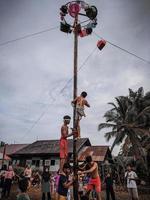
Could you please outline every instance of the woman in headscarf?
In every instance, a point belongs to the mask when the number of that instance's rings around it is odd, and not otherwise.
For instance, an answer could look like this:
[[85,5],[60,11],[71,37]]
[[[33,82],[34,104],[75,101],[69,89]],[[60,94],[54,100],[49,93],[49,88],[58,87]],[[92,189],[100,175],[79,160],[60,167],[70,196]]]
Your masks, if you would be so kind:
[[42,200],[45,200],[46,199],[46,195],[47,195],[47,199],[50,200],[51,200],[50,189],[50,173],[48,167],[44,167],[44,170],[42,176],[42,186],[41,184],[42,188]]

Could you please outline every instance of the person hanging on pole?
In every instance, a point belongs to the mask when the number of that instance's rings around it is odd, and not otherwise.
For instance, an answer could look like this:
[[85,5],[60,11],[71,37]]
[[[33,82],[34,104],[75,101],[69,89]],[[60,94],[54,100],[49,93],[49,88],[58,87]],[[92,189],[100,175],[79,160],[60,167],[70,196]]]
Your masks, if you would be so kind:
[[76,122],[76,128],[78,132],[78,138],[82,137],[80,135],[80,121],[84,115],[85,118],[86,116],[84,110],[84,106],[90,107],[89,103],[88,102],[85,98],[86,98],[87,94],[85,91],[83,91],[80,96],[79,96],[76,98],[71,102],[73,106],[76,106],[75,120]]
[[85,160],[86,165],[85,166],[85,170],[83,171],[78,171],[78,175],[87,174],[91,175],[90,176],[90,178],[89,182],[87,186],[87,192],[86,196],[89,196],[91,190],[92,191],[94,189],[95,189],[97,196],[97,200],[101,200],[101,182],[98,169],[98,164],[96,162],[92,161],[92,157],[91,156],[87,156]]
[[59,143],[60,147],[60,169],[59,173],[61,174],[63,172],[63,168],[64,164],[67,160],[68,156],[68,142],[67,138],[73,136],[73,132],[69,134],[68,126],[70,123],[71,117],[67,115],[63,117],[64,122],[61,128],[61,132],[60,145]]

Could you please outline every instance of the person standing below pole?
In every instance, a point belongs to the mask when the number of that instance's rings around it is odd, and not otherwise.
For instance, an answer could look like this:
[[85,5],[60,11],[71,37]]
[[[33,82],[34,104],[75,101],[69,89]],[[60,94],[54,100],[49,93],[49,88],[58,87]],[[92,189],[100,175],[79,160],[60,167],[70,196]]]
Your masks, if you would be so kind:
[[63,172],[61,174],[59,180],[58,189],[57,193],[58,191],[58,200],[67,200],[67,198],[68,190],[73,183],[73,179],[69,181],[69,176],[71,173],[71,168],[69,164],[67,163],[66,162],[63,166]]
[[90,176],[90,179],[88,184],[87,187],[87,196],[89,196],[90,190],[91,192],[94,188],[95,189],[97,197],[97,200],[101,200],[101,182],[98,169],[98,164],[96,162],[92,161],[92,157],[91,156],[87,156],[85,160],[86,164],[86,168],[87,166],[89,169],[84,171],[80,171],[79,170],[78,175],[87,174],[91,175]]
[[127,187],[129,195],[129,199],[132,200],[139,200],[137,188],[136,181],[138,179],[137,175],[132,169],[130,165],[128,165],[127,168],[127,172],[125,174],[125,178],[127,182]]
[[[42,183],[41,185],[42,189],[41,187],[42,191],[42,200],[48,199],[46,200],[51,200],[50,187],[50,179],[51,173],[50,175],[49,168],[48,167],[44,167],[44,170],[42,174],[42,180],[41,184]],[[47,199],[46,197],[47,195]]]
[[69,135],[68,124],[70,124],[71,117],[67,115],[63,117],[64,122],[61,128],[61,132],[60,145],[60,170],[59,172],[60,174],[63,173],[63,167],[65,163],[66,161],[67,163],[68,153],[68,142],[67,138],[73,136],[73,133],[70,133]]
[[106,190],[106,200],[110,200],[110,196],[111,194],[111,199],[114,200],[115,200],[115,194],[113,186],[113,179],[111,173],[108,172],[105,178]]
[[31,184],[32,168],[31,170],[31,167],[28,165],[27,165],[24,171],[24,176],[28,181],[28,190],[30,188]]
[[8,169],[5,174],[4,190],[4,196],[9,197],[11,189],[12,183],[13,177],[14,179],[15,174],[11,165],[10,167],[9,165]]

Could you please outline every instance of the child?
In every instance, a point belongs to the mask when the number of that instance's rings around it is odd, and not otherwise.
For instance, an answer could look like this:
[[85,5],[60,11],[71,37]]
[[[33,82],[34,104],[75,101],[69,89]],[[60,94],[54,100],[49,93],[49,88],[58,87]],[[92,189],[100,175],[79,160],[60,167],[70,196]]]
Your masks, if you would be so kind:
[[67,138],[72,136],[73,134],[74,133],[69,134],[68,125],[69,124],[70,124],[71,117],[67,115],[63,117],[64,121],[64,122],[61,128],[61,132],[60,145],[60,175],[63,171],[63,166],[66,161],[67,161],[68,153],[68,142]]
[[19,187],[20,191],[21,191],[19,195],[17,195],[17,200],[30,200],[30,199],[27,193],[25,192],[27,192],[28,184],[28,180],[25,178],[19,181]]
[[58,187],[58,200],[67,200],[67,195],[69,187],[73,184],[73,180],[70,180],[70,182],[68,178],[71,172],[71,168],[69,164],[67,163],[66,162],[63,166],[63,171],[60,176]]
[[81,120],[83,116],[86,117],[85,113],[84,112],[84,106],[90,107],[90,106],[86,99],[85,99],[87,95],[88,94],[84,91],[83,91],[80,96],[79,96],[72,101],[72,104],[75,105],[76,105],[76,118],[77,120]]
[[111,195],[111,199],[114,200],[115,200],[115,193],[113,187],[113,180],[110,173],[107,173],[105,180],[106,186],[106,200],[109,200],[110,199],[110,195]]
[[80,96],[79,96],[72,101],[71,103],[76,106],[75,121],[76,119],[76,126],[78,133],[78,138],[80,138],[80,126],[79,122],[82,118],[83,116],[86,117],[84,110],[84,106],[90,107],[90,106],[86,99],[85,99],[87,95],[88,94],[84,91],[83,91]]

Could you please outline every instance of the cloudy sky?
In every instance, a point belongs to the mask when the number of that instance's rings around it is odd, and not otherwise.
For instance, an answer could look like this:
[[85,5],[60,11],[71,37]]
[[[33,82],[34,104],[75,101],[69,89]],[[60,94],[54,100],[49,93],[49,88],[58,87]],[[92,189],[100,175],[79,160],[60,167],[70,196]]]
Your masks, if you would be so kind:
[[[60,135],[60,127],[62,123],[62,117],[66,114],[72,115],[72,109],[70,102],[72,99],[72,82],[69,82],[63,91],[62,90],[68,81],[72,77],[73,63],[73,34],[67,34],[60,32],[59,28],[54,30],[28,38],[4,45],[0,45],[0,139],[8,143],[29,143],[39,139],[59,139]],[[114,101],[114,97],[121,95],[127,95],[129,87],[135,90],[143,85],[145,92],[149,90],[150,65],[134,57],[107,43],[106,47],[100,52],[97,48],[92,55],[79,72],[78,77],[78,94],[84,89],[88,94],[88,100],[92,107],[86,110],[87,117],[81,121],[82,137],[89,137],[92,144],[110,145],[113,142],[106,143],[103,132],[98,132],[97,127],[99,123],[104,121],[103,114],[110,108],[106,103]],[[92,0],[87,2],[97,7],[99,12],[98,17],[98,23],[95,32],[107,40],[147,60],[150,60],[150,0]],[[61,0],[0,0],[0,43],[15,39],[30,34],[48,29],[54,27],[59,26],[59,8],[67,1]],[[79,38],[79,56],[78,65],[79,68],[96,46],[98,39],[93,33],[92,35],[84,38]]]

